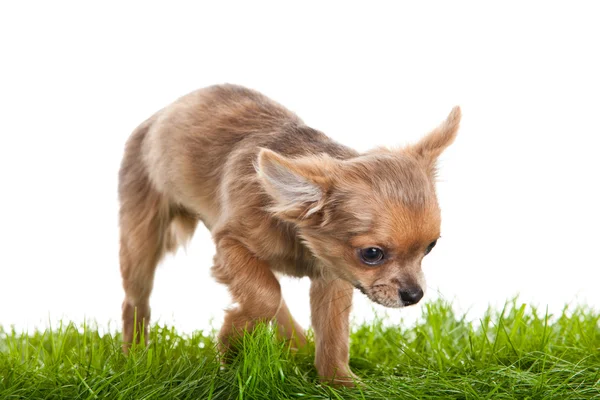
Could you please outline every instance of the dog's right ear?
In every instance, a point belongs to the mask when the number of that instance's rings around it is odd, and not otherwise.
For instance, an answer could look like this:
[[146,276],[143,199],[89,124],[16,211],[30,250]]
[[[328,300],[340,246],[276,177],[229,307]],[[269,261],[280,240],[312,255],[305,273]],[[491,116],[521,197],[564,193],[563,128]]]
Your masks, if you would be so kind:
[[329,158],[322,156],[310,156],[297,159],[290,159],[268,149],[261,149],[255,166],[262,185],[265,190],[274,201],[271,211],[287,220],[297,221],[307,218],[323,208],[325,194],[330,182],[326,177],[326,170],[331,167]]
[[425,168],[430,175],[435,175],[436,162],[441,153],[455,140],[461,119],[461,109],[456,105],[452,110],[445,121],[415,144],[406,149],[413,154]]

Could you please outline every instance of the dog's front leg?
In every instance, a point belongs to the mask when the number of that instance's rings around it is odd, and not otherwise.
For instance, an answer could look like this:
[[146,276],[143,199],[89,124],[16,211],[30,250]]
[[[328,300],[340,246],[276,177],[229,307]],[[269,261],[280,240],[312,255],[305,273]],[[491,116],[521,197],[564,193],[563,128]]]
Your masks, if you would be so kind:
[[311,319],[315,335],[315,345],[316,349],[315,364],[317,371],[322,381],[329,382],[337,385],[354,386],[357,377],[351,371],[349,365],[349,316],[352,304],[353,287],[350,283],[337,279],[333,280],[319,279],[314,279],[311,284],[310,294],[311,308]]
[[229,348],[234,337],[242,334],[244,330],[251,331],[255,326],[257,322],[269,322],[274,318],[280,308],[282,299],[280,285],[277,279],[266,262],[255,257],[244,245],[234,238],[223,236],[217,242],[217,252],[213,269],[213,274],[218,281],[227,285],[234,301],[238,306],[226,312],[224,323],[219,334],[219,342],[223,353]]

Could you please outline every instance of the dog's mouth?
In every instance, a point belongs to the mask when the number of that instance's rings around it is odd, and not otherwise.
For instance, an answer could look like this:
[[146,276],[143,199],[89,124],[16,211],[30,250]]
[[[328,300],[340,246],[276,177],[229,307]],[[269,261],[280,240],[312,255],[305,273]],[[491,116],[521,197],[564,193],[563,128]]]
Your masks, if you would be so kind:
[[360,283],[356,282],[354,283],[353,284],[356,289],[357,289],[366,296],[369,297],[369,296],[364,288]]
[[363,294],[370,300],[385,307],[393,308],[397,308],[406,306],[396,298],[392,299],[387,296],[377,296],[378,292],[372,292],[368,290],[358,282],[353,282],[353,286],[357,289]]

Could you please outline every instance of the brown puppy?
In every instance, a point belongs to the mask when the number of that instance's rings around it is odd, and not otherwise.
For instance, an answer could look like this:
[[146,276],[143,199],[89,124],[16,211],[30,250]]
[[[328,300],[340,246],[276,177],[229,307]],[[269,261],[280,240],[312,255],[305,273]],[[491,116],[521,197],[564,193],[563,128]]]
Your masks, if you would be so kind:
[[354,287],[373,300],[387,307],[401,307],[417,303],[422,298],[425,284],[420,261],[434,246],[440,234],[440,214],[434,187],[436,158],[455,138],[460,118],[460,108],[454,108],[446,121],[414,145],[399,150],[377,149],[363,155],[336,143],[320,132],[308,127],[296,115],[258,92],[234,85],[218,85],[192,92],[152,116],[135,130],[127,143],[119,177],[120,221],[120,261],[125,297],[123,304],[123,335],[125,352],[134,339],[134,329],[147,337],[150,314],[149,298],[152,290],[155,270],[163,255],[188,240],[201,220],[211,232],[217,248],[212,271],[218,281],[227,286],[238,308],[227,311],[219,337],[223,349],[227,349],[233,334],[242,329],[252,329],[257,322],[275,320],[284,334],[300,346],[305,340],[303,330],[292,318],[283,299],[276,272],[298,277],[308,276],[312,280],[310,298],[316,345],[315,365],[322,379],[337,384],[351,384],[355,377],[349,368],[349,317]]

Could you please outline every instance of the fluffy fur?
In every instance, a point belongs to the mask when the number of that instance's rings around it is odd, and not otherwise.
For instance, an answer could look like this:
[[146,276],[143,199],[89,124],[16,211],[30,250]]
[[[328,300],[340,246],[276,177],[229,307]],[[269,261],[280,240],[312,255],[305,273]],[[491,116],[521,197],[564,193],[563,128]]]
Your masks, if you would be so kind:
[[[123,305],[123,335],[125,352],[134,340],[134,329],[147,335],[150,316],[149,300],[157,265],[166,252],[173,251],[189,239],[200,220],[211,231],[217,249],[212,270],[214,277],[227,286],[237,307],[227,311],[219,337],[223,352],[229,348],[232,337],[242,329],[251,329],[259,321],[275,321],[284,335],[298,345],[305,343],[304,332],[291,316],[282,296],[276,272],[311,279],[310,301],[316,345],[315,366],[323,380],[337,384],[352,384],[355,377],[348,366],[349,314],[355,287],[372,300],[389,307],[401,307],[406,304],[401,294],[411,293],[417,303],[425,287],[420,263],[428,247],[440,236],[440,213],[434,187],[435,164],[438,156],[455,138],[460,119],[460,109],[454,108],[446,121],[416,144],[400,149],[378,149],[362,154],[333,141],[320,132],[307,126],[295,114],[256,91],[233,85],[218,85],[192,92],[156,113],[137,128],[127,142],[119,176],[120,220],[120,262],[125,298]],[[375,246],[385,251],[385,260],[378,266],[370,266],[361,261],[360,250]]]

